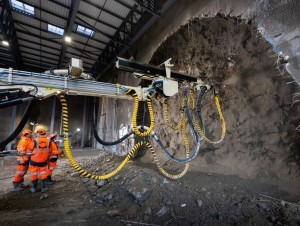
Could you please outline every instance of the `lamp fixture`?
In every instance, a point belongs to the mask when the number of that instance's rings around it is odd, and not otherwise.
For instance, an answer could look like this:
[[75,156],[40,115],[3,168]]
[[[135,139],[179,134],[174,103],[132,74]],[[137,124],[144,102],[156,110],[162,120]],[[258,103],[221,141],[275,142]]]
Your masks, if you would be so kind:
[[71,38],[70,36],[65,36],[65,41],[69,43],[73,40]]
[[4,46],[9,46],[9,42],[5,40],[3,40],[2,43]]

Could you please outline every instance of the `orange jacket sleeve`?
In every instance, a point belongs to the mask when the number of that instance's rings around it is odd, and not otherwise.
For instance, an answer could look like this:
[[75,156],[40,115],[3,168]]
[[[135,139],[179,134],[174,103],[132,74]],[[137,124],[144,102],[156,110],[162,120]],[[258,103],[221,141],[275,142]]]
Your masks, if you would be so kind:
[[17,146],[17,148],[18,152],[24,154],[25,154],[28,144],[27,140],[23,138],[22,137]]
[[52,155],[59,155],[61,152],[58,148],[56,144],[53,142],[51,142],[50,147],[50,148]]

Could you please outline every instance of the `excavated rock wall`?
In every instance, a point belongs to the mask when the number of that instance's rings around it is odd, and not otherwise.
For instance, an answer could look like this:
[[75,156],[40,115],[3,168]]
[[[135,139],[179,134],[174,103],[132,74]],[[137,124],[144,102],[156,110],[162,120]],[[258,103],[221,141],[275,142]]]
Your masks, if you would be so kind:
[[[299,138],[295,132],[300,112],[300,106],[295,105],[291,106],[292,99],[290,95],[294,93],[297,86],[287,84],[286,74],[280,74],[278,69],[277,56],[268,42],[264,40],[255,27],[236,17],[226,17],[221,14],[213,18],[205,18],[192,20],[165,40],[153,55],[151,64],[157,65],[172,56],[175,70],[201,77],[206,82],[212,82],[219,91],[220,101],[227,127],[226,137],[221,144],[213,145],[203,141],[200,154],[192,163],[192,169],[197,170],[217,173],[236,174],[249,178],[259,177],[280,178],[289,176],[295,179],[299,177]],[[162,101],[156,101],[154,107],[156,111],[156,132],[162,140],[169,151],[183,158],[185,150],[181,133],[171,130],[166,124],[163,112]],[[207,92],[203,101],[202,114],[206,130],[207,136],[215,140],[219,139],[221,132],[221,125],[214,101],[212,92]],[[183,92],[168,100],[171,122],[175,124],[179,122],[180,105]],[[194,140],[190,134],[189,141]],[[192,146],[190,152],[194,151]],[[165,155],[161,155],[160,160]]]
[[[285,1],[280,3],[273,1],[217,1],[177,1],[165,15],[156,22],[150,30],[138,42],[135,47],[131,49],[127,57],[133,56],[136,60],[146,63],[150,62],[157,65],[171,57],[175,65],[174,69],[199,76],[203,76],[212,79],[220,90],[220,100],[227,126],[227,133],[223,142],[219,145],[213,145],[203,142],[199,156],[191,164],[192,170],[197,171],[239,175],[248,178],[260,178],[296,180],[299,176],[299,137],[295,130],[299,122],[299,104],[292,105],[292,95],[300,90],[292,76],[297,79],[297,69],[298,65],[297,54],[298,48],[296,32],[299,28],[297,21],[292,19],[298,15],[298,1]],[[164,120],[161,102],[157,101],[154,105],[156,113],[156,131],[169,151],[183,158],[184,148],[179,132],[168,129]],[[213,101],[212,93],[207,93],[203,102],[203,114],[208,136],[217,139],[220,135],[220,125]],[[279,51],[290,56],[290,64],[287,68],[289,72],[293,72],[291,77],[287,72],[280,73],[276,63]],[[171,122],[178,122],[179,118],[180,95],[169,100]],[[160,160],[172,169],[179,170],[183,167],[171,163],[163,154],[159,154]],[[149,152],[140,160],[144,162],[151,162],[152,158]],[[193,140],[190,136],[191,146]]]

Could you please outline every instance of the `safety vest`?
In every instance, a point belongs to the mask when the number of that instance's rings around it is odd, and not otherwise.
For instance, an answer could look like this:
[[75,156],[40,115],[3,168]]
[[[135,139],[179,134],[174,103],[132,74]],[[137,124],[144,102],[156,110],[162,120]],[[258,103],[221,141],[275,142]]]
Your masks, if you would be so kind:
[[18,156],[17,159],[18,164],[24,165],[28,165],[29,163],[30,157],[34,149],[34,143],[32,139],[33,138],[25,137],[23,136],[19,142],[17,146],[18,153],[21,154],[22,154],[22,156]]
[[51,144],[50,140],[46,137],[40,137],[35,140],[34,141],[34,149],[32,153],[31,161],[35,163],[46,163],[48,160],[51,153],[50,144]]
[[22,137],[17,146],[18,153],[22,154],[31,155],[32,152],[34,148],[34,143],[32,139],[33,138],[23,137]]

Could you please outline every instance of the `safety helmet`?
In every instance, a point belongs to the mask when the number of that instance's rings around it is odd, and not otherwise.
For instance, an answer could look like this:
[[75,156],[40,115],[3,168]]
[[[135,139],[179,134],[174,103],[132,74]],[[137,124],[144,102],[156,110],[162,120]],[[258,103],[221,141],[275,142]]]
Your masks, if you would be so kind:
[[46,134],[46,130],[41,128],[37,130],[36,133],[41,135],[45,135]]
[[32,131],[28,129],[26,129],[22,131],[22,136],[24,136],[28,134],[32,133]]
[[50,139],[55,139],[57,136],[57,134],[51,134],[47,137]]

